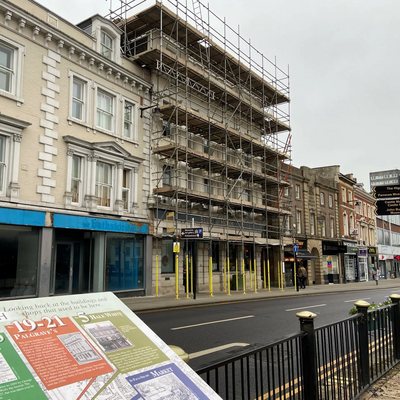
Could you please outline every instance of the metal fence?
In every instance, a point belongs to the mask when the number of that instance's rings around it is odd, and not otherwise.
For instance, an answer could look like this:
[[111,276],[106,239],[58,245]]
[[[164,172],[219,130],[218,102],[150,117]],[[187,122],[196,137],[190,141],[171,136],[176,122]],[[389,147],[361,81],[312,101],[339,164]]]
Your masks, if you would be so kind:
[[316,315],[310,312],[302,312],[297,314],[300,321],[300,332],[284,338],[277,342],[241,353],[236,356],[201,369],[196,372],[224,399],[259,400],[281,399],[306,400],[350,400],[355,399],[383,374],[400,361],[400,295],[391,295],[392,304],[369,310],[370,304],[363,301],[356,302],[357,310],[356,314],[344,320],[314,329],[314,320]]

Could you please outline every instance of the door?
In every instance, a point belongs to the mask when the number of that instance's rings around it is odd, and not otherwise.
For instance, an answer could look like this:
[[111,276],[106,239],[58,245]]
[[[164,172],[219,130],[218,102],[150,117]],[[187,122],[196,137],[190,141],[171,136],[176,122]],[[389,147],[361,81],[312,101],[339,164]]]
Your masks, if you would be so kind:
[[73,272],[73,243],[56,243],[55,265],[54,288],[54,294],[69,294],[72,292]]

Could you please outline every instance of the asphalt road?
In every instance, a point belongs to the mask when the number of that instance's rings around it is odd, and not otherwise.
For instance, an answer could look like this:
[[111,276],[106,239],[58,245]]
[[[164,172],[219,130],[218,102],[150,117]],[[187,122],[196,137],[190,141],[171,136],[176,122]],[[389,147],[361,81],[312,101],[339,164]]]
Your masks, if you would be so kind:
[[363,291],[315,295],[300,297],[269,299],[223,304],[206,305],[177,309],[137,313],[140,318],[157,334],[168,344],[173,344],[182,348],[191,355],[190,364],[194,370],[207,365],[215,361],[227,358],[242,350],[247,345],[251,346],[267,344],[285,336],[299,331],[300,327],[296,313],[305,310],[314,312],[317,316],[314,326],[318,327],[342,320],[348,316],[348,312],[357,300],[379,303],[391,294],[400,292],[399,290],[377,288],[373,291]]

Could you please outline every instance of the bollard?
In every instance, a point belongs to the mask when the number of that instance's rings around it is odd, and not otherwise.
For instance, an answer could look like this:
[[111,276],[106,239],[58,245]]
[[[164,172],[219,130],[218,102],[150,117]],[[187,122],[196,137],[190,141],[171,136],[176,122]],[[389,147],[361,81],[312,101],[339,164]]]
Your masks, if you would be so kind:
[[396,294],[393,294],[389,296],[392,301],[392,303],[395,305],[392,307],[393,311],[393,327],[394,333],[393,331],[394,345],[395,359],[400,361],[400,295]]
[[358,330],[360,350],[360,356],[357,360],[361,386],[363,388],[370,384],[370,378],[369,373],[370,369],[369,360],[368,328],[368,309],[371,303],[361,300],[354,303],[354,304],[357,309],[358,313],[363,313],[362,317],[358,321]]
[[316,346],[314,324],[314,320],[317,315],[308,311],[303,311],[296,314],[300,321],[300,330],[306,333],[301,339],[302,355],[301,359],[302,363],[303,377],[303,386],[304,394],[303,398],[307,400],[318,400],[317,372],[316,355]]

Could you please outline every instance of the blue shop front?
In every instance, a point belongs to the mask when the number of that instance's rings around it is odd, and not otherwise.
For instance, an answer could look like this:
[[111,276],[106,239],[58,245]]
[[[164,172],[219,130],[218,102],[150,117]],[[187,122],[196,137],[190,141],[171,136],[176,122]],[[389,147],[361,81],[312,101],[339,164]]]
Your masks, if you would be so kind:
[[107,291],[112,291],[121,296],[143,296],[151,287],[151,274],[146,272],[146,266],[151,264],[151,240],[148,223],[135,222],[122,220],[7,208],[0,208],[0,292],[1,299],[24,297],[74,294]]

